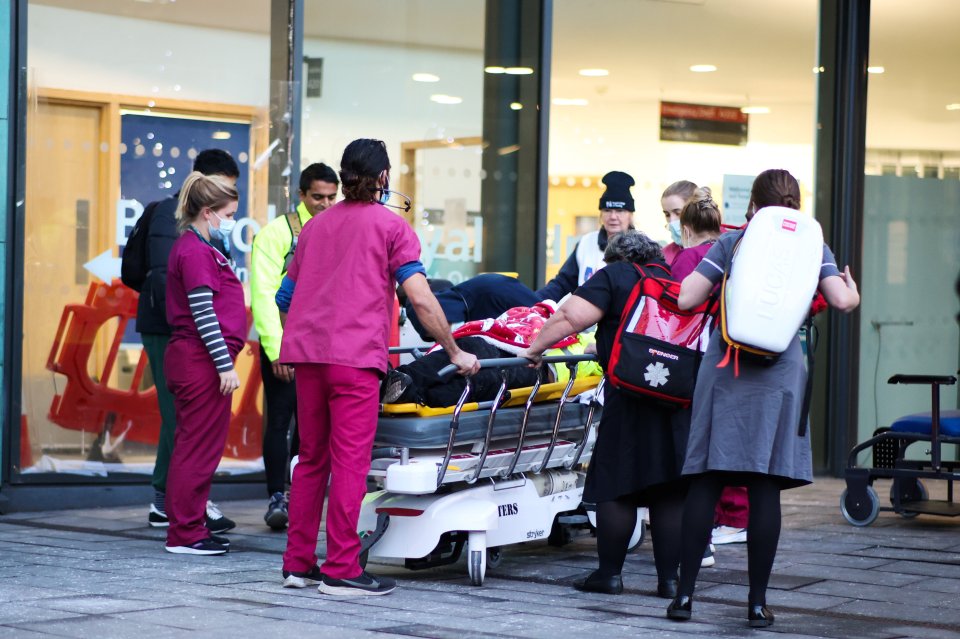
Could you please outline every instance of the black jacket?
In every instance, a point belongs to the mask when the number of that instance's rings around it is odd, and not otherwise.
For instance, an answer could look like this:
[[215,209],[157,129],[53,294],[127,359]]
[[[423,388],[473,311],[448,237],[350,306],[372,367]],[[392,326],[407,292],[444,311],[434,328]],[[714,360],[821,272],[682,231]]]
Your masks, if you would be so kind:
[[[559,303],[564,296],[574,292],[579,286],[580,267],[577,261],[577,251],[578,243],[568,257],[555,277],[540,289],[535,292],[541,300],[549,299]],[[605,228],[600,228],[597,238],[597,242],[600,249],[605,251],[608,241],[608,237]]]
[[159,202],[150,221],[147,238],[149,270],[139,297],[136,324],[136,330],[141,333],[170,335],[171,330],[167,322],[165,298],[168,257],[176,240],[180,237],[176,227],[175,213],[178,201],[176,197],[169,197]]

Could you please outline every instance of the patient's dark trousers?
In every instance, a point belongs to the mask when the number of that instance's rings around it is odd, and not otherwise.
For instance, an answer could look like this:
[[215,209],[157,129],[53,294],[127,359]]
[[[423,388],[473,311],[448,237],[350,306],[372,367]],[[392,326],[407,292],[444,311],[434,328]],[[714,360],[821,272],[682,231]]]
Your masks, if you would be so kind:
[[[415,386],[419,389],[421,399],[428,406],[450,406],[456,404],[466,384],[465,378],[455,373],[447,380],[441,380],[437,374],[440,370],[450,364],[450,359],[445,350],[437,350],[409,364],[403,365],[397,368],[411,377]],[[472,389],[470,401],[484,401],[494,399],[501,383],[500,373],[495,369],[483,369],[471,378]],[[474,354],[480,359],[515,357],[515,355],[496,347],[479,337],[457,338],[456,343],[463,351]],[[538,371],[526,366],[503,368],[508,388],[519,388],[531,386],[537,381]]]

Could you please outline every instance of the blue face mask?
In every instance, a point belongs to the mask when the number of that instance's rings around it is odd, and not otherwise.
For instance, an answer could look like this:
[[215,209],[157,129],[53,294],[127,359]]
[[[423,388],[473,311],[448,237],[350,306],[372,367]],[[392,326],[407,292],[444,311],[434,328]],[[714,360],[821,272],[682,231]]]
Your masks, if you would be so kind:
[[389,180],[387,180],[382,188],[380,189],[381,193],[379,200],[380,205],[386,205],[390,198],[391,191],[389,189]]
[[671,235],[673,242],[679,245],[682,245],[681,225],[679,220],[673,220],[668,225]]
[[217,216],[220,223],[217,228],[212,227],[208,227],[211,238],[219,240],[224,246],[226,255],[229,256],[230,250],[230,236],[236,225],[236,220]]

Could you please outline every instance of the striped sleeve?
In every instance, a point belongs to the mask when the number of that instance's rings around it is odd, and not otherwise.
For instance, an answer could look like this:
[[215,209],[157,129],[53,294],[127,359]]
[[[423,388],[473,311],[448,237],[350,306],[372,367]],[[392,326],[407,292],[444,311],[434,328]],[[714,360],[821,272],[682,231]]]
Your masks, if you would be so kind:
[[200,336],[212,359],[218,373],[228,372],[233,369],[233,362],[222,335],[219,322],[213,307],[213,292],[209,287],[201,286],[189,291],[188,298],[191,313]]

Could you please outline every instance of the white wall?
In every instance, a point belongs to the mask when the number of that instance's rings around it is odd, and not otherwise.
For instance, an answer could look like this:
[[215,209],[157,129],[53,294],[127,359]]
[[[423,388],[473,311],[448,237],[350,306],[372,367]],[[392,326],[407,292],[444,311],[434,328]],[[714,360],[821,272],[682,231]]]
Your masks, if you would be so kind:
[[[359,137],[379,138],[386,142],[395,167],[399,169],[400,142],[407,141],[479,136],[482,131],[483,53],[354,42],[306,40],[304,44],[304,56],[324,58],[322,98],[305,98],[303,105],[302,154],[304,163],[322,161],[336,165],[347,143]],[[429,99],[434,93],[462,97],[462,103],[454,105],[437,104]],[[410,77],[417,72],[437,74],[441,81],[434,83],[415,83]]]
[[675,181],[684,179],[712,187],[715,199],[721,200],[724,175],[754,175],[768,168],[785,168],[800,180],[805,210],[812,211],[813,171],[813,115],[811,110],[798,109],[790,116],[756,115],[750,117],[748,144],[743,147],[659,141],[659,101],[635,104],[630,110],[602,105],[583,107],[553,106],[551,116],[549,173],[558,176],[600,176],[611,170],[622,170],[632,175],[637,183],[632,190],[637,209],[634,219],[635,225],[657,239],[667,239],[660,202],[663,189]]
[[218,30],[56,8],[31,3],[28,21],[28,55],[29,81],[32,87],[57,88],[258,106],[266,106],[269,101],[269,40],[266,35]]

